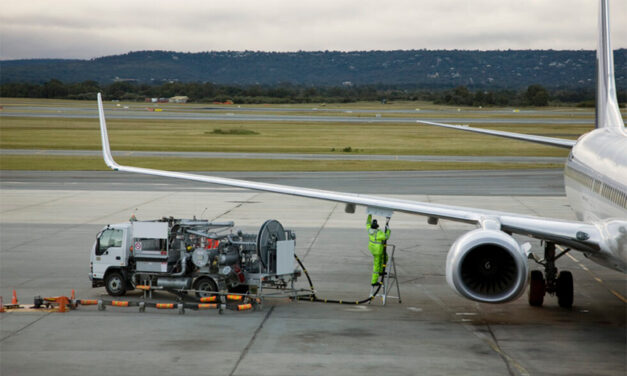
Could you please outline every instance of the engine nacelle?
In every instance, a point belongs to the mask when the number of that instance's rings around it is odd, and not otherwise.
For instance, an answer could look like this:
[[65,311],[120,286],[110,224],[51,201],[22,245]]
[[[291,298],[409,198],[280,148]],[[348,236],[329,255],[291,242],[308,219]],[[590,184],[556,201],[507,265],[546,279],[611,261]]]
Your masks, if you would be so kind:
[[526,254],[512,237],[501,231],[482,229],[477,229],[463,235],[453,244],[447,256],[446,269],[447,283],[457,292],[468,299],[488,303],[504,303],[518,298],[525,290],[528,278],[528,267]]

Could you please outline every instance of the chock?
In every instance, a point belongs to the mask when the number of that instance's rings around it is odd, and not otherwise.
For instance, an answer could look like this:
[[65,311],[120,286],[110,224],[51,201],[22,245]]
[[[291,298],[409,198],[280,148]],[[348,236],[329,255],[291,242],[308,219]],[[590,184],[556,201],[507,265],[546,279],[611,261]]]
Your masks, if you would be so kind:
[[67,312],[66,311],[66,305],[70,304],[69,303],[69,299],[68,298],[64,296],[61,296],[57,298],[56,301],[58,304],[58,312],[63,313]]

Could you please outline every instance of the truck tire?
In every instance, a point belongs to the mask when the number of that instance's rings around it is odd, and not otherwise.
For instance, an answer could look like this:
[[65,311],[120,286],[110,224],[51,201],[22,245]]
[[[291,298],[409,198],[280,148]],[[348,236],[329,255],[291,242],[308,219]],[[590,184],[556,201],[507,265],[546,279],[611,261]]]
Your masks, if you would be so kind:
[[196,295],[199,298],[207,297],[215,295],[215,294],[203,292],[206,291],[217,291],[218,287],[214,280],[209,277],[199,277],[194,281],[193,286],[193,290],[197,290]]
[[117,271],[113,271],[106,274],[105,280],[105,287],[108,294],[112,296],[123,296],[126,292],[126,281],[124,277],[121,272]]

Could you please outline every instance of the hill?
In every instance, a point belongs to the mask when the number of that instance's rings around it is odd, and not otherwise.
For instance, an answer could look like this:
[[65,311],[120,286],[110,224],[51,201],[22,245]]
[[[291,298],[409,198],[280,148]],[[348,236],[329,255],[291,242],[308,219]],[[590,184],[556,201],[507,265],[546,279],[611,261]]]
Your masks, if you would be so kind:
[[[594,85],[595,51],[518,50],[496,51],[428,50],[398,50],[393,51],[364,51],[342,52],[335,51],[293,52],[284,53],[243,51],[188,53],[165,51],[142,51],[87,60],[44,59],[0,61],[0,83],[19,82],[41,83],[54,78],[66,82],[96,81],[102,84],[127,80],[143,83],[184,82],[210,82],[218,84],[238,85],[291,83],[299,85],[326,86],[383,84],[396,87],[447,88],[463,85],[474,88],[499,89],[519,89],[538,82],[548,88],[590,88]],[[615,50],[616,80],[618,88],[627,88],[627,49]]]

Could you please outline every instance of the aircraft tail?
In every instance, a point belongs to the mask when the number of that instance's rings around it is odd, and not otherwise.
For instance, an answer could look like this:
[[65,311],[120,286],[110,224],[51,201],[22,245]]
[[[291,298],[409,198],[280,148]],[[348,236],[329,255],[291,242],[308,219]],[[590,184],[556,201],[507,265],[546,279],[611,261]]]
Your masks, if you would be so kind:
[[613,52],[611,48],[610,39],[609,14],[609,9],[608,0],[600,0],[598,28],[598,42],[596,58],[597,68],[596,118],[596,128],[624,128],[624,123],[619,108],[617,99],[614,72]]

